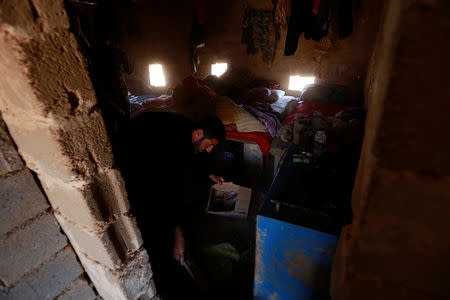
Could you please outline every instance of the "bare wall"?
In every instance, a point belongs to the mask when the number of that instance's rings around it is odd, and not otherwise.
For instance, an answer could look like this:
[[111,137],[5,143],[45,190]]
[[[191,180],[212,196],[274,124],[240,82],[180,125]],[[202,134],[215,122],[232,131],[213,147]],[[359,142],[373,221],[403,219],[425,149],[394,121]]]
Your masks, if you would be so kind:
[[450,260],[449,219],[450,203],[450,143],[448,138],[441,139],[443,128],[450,128],[448,96],[450,92],[450,78],[447,71],[450,67],[449,51],[450,17],[450,3],[446,1],[411,0],[407,1],[390,1],[387,5],[382,27],[374,55],[367,87],[368,114],[362,151],[352,196],[353,222],[343,228],[334,260],[332,282],[332,300],[359,299],[450,299]]
[[[202,78],[210,73],[211,64],[219,61],[227,62],[233,67],[245,67],[252,71],[255,75],[280,82],[282,89],[287,89],[288,76],[293,74],[314,75],[322,82],[343,85],[349,87],[352,93],[358,95],[362,91],[368,63],[374,43],[384,1],[353,0],[353,33],[345,39],[339,40],[336,34],[336,19],[332,19],[330,32],[331,48],[326,52],[313,49],[317,42],[301,38],[297,51],[294,56],[283,56],[286,30],[282,30],[274,61],[271,65],[263,63],[259,53],[255,55],[247,55],[245,45],[241,45],[241,26],[244,9],[244,1],[233,1],[217,0],[206,2],[207,34],[207,45],[200,50],[200,68],[196,75]],[[129,77],[141,79],[148,83],[148,63],[159,62],[164,64],[168,87],[172,87],[191,73],[189,57],[189,35],[191,30],[193,13],[192,1],[137,1],[132,7],[120,10],[116,19],[120,24],[121,45],[135,65],[135,72]]]

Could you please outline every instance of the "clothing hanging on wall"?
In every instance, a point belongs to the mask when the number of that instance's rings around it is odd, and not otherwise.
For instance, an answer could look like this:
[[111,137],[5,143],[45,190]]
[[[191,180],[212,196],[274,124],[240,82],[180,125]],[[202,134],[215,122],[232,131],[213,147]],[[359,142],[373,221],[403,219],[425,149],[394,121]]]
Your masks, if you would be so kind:
[[278,45],[278,41],[280,40],[281,36],[281,30],[287,28],[287,14],[286,16],[287,8],[287,0],[272,0],[273,6],[272,14],[274,27],[275,27],[275,44],[274,48],[275,52]]
[[[331,12],[331,4],[332,0],[292,0],[291,9],[291,15],[286,39],[284,56],[287,56],[295,54],[298,44],[298,40],[303,32],[305,39],[311,39],[318,41],[327,35],[330,22],[332,17]],[[336,0],[337,10],[336,14],[337,20],[337,31],[339,39],[343,39],[349,36],[352,32],[353,27],[352,12],[352,0]]]
[[255,54],[259,48],[262,53],[262,61],[268,63],[273,60],[275,52],[275,28],[273,23],[272,10],[257,10],[246,8],[242,25],[242,33],[241,44],[247,45],[247,54]]
[[274,23],[279,24],[280,29],[285,29],[287,26],[287,0],[274,0]]
[[352,16],[352,0],[340,0],[339,2],[338,15],[338,33],[339,39],[343,39],[350,35],[352,32],[353,27]]
[[289,56],[295,54],[298,46],[298,40],[303,32],[305,39],[311,39],[318,41],[327,35],[330,18],[330,6],[328,0],[292,0],[291,7],[291,15],[288,27],[288,30],[286,38],[284,55]]
[[191,32],[189,45],[190,49],[190,59],[192,66],[192,72],[197,72],[200,63],[199,54],[199,49],[205,46],[207,41],[206,26],[206,16],[204,0],[195,0],[194,5],[194,15],[192,28]]

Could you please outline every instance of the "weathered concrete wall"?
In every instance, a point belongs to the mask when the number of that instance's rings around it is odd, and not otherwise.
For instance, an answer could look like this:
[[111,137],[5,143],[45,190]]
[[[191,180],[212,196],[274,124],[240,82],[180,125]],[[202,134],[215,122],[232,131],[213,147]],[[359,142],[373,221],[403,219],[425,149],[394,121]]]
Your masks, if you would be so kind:
[[334,299],[450,299],[449,281],[450,277],[450,162],[449,158],[450,144],[446,130],[450,128],[449,113],[450,78],[447,73],[450,66],[450,43],[448,39],[450,32],[450,6],[448,1],[392,1],[388,3],[367,83],[367,91],[369,110],[363,149],[352,198],[354,220],[342,233],[334,263],[332,285]]
[[84,276],[84,271],[67,239],[53,215],[49,204],[30,171],[24,164],[13,143],[6,129],[6,126],[0,116],[0,278],[0,299],[52,299],[58,297],[64,298],[68,295],[72,295],[72,299],[97,299],[94,291]]
[[[1,1],[0,6],[0,74],[0,109],[10,134],[27,166],[37,174],[53,210],[55,216],[71,243],[87,273],[101,296],[106,299],[136,299],[142,295],[153,296],[152,274],[146,251],[142,246],[142,239],[134,219],[129,213],[129,208],[123,180],[118,170],[114,168],[111,149],[92,86],[76,42],[69,30],[69,23],[62,1],[38,0],[22,0],[18,1]],[[67,250],[63,250],[61,259],[65,259]],[[65,263],[61,260],[59,267],[64,270]]]
[[[218,0],[214,1],[206,1],[207,43],[205,47],[200,49],[200,66],[197,75],[202,78],[211,73],[211,63],[228,62],[230,67],[248,68],[257,76],[280,82],[282,89],[287,90],[289,77],[296,74],[316,76],[321,82],[346,85],[354,96],[362,92],[369,59],[373,47],[384,2],[380,1],[357,0],[353,2],[353,33],[342,41],[337,38],[335,19],[334,17],[330,31],[331,48],[326,52],[315,49],[317,42],[301,39],[296,53],[292,56],[283,56],[287,29],[282,30],[274,61],[271,65],[263,63],[260,52],[255,55],[247,55],[245,46],[241,44],[241,29],[245,1],[233,1]],[[189,35],[191,31],[193,11],[191,1],[137,1],[133,7],[120,10],[120,17],[117,22],[122,24],[122,46],[135,65],[135,72],[131,75],[148,83],[148,64],[156,62],[162,63],[165,67],[168,87],[172,87],[191,74],[189,55]]]

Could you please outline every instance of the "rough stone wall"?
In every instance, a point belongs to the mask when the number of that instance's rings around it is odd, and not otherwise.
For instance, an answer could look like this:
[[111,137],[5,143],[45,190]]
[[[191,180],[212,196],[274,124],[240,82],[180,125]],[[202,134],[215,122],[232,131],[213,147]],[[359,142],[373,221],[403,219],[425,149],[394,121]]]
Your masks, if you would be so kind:
[[[142,246],[142,239],[134,219],[129,213],[129,206],[123,180],[118,170],[114,167],[112,153],[94,91],[76,42],[69,30],[69,22],[62,1],[43,0],[0,1],[0,75],[0,109],[9,132],[27,166],[36,173],[51,205],[55,216],[68,238],[84,268],[101,296],[106,299],[136,299],[141,296],[152,297],[154,293],[151,270],[146,250]],[[60,253],[66,255],[67,249]],[[66,265],[60,261],[60,267]]]
[[407,1],[390,1],[387,6],[367,85],[367,92],[369,109],[364,144],[352,198],[354,217],[353,223],[343,229],[333,267],[332,299],[450,299],[450,214],[450,162],[449,158],[450,144],[447,131],[450,126],[448,96],[450,92],[450,78],[447,73],[450,66],[450,43],[448,39],[450,32],[450,5],[448,1],[411,0]]
[[96,299],[96,295],[84,275],[84,270],[78,261],[76,255],[52,213],[49,203],[40,189],[31,172],[24,164],[18,153],[7,131],[6,126],[0,116],[0,278],[0,299],[7,299],[79,299]]

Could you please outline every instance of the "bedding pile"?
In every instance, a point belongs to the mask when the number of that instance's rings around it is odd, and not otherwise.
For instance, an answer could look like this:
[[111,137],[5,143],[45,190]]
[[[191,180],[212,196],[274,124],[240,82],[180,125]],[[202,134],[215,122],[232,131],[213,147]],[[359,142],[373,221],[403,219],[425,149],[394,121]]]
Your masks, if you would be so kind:
[[345,151],[345,149],[351,147],[362,140],[364,128],[364,114],[361,108],[353,106],[344,107],[334,105],[330,103],[326,103],[327,105],[320,105],[321,108],[327,107],[321,111],[310,109],[314,106],[305,107],[302,102],[300,105],[302,113],[293,113],[291,118],[289,118],[287,123],[278,131],[277,136],[284,142],[292,142],[307,150],[313,148],[314,140],[314,133],[321,129],[327,137],[327,150],[331,152]]
[[295,124],[307,124],[315,116],[323,116],[325,128],[330,137],[327,146],[333,148],[334,144],[342,145],[348,143],[348,136],[358,137],[362,136],[362,119],[355,114],[357,107],[345,92],[345,88],[320,84],[307,85],[302,92],[300,98],[285,95],[284,91],[279,89],[278,83],[257,79],[247,72],[241,71],[226,73],[219,78],[211,75],[202,80],[191,75],[186,78],[173,89],[172,95],[129,95],[132,118],[145,111],[162,111],[183,114],[195,120],[211,115],[217,115],[225,125],[227,138],[235,140],[254,142],[258,144],[263,155],[268,159],[272,140],[276,137],[284,142],[291,142],[298,139],[312,141],[299,128],[307,129],[306,125],[295,128]]

